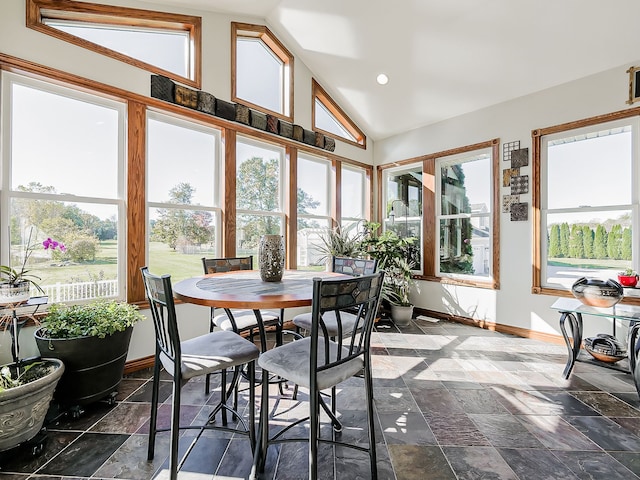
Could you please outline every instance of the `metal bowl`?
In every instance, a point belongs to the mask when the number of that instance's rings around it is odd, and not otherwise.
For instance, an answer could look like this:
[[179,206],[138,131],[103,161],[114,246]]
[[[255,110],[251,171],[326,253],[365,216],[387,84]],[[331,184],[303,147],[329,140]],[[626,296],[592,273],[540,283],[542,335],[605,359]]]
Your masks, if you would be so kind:
[[586,305],[597,307],[612,307],[622,300],[624,293],[624,289],[617,281],[610,279],[605,281],[593,278],[581,277],[572,286],[571,290],[574,296]]

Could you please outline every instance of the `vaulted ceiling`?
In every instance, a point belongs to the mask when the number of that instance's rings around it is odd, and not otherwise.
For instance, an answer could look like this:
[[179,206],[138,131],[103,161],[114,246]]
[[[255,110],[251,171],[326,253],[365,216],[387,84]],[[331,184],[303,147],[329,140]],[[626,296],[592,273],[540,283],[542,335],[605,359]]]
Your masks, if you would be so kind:
[[[153,0],[154,2],[219,12],[249,15],[262,19],[296,56],[305,63],[320,83],[369,137],[375,140],[473,111],[616,67],[621,67],[620,75],[625,76],[625,70],[640,59],[639,27],[640,1],[635,0],[343,0]],[[378,73],[388,74],[389,82],[384,87],[376,83]],[[621,91],[621,109],[626,96]]]

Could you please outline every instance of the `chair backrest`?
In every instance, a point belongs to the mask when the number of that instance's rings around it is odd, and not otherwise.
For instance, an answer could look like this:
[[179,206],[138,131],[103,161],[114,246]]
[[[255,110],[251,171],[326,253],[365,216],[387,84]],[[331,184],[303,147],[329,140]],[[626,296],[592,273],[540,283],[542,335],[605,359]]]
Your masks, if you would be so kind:
[[246,257],[209,258],[202,257],[202,260],[205,274],[243,270],[253,270],[253,256],[248,256]]
[[154,325],[156,341],[156,361],[160,360],[169,374],[175,377],[179,375],[181,359],[180,338],[178,329],[170,275],[157,276],[150,273],[147,267],[142,267],[141,271]]
[[[383,281],[385,272],[381,271],[373,274],[343,279],[327,279],[313,278],[313,289],[311,343],[311,372],[318,371],[336,366],[360,355],[368,356],[372,331],[380,300]],[[338,328],[338,335],[334,337],[338,347],[338,357],[330,360],[328,342],[318,340],[330,337],[321,315],[329,311],[333,311],[337,320]],[[341,311],[346,309],[356,313],[357,317],[352,332],[342,332]],[[318,352],[325,363],[318,365]],[[349,350],[347,355],[342,355],[342,346]],[[320,344],[324,350],[324,356],[318,349]],[[348,342],[347,346],[342,344]]]
[[347,274],[353,276],[371,275],[376,272],[377,264],[377,259],[365,259],[342,257],[333,257],[333,265],[332,272]]

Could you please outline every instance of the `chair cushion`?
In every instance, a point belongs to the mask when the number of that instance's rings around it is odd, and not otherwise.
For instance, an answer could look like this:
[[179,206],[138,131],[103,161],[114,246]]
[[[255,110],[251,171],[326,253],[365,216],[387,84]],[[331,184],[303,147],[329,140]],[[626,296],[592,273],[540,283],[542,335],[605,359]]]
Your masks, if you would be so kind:
[[[182,356],[182,366],[181,371],[183,379],[187,380],[196,376],[203,375],[250,362],[259,357],[260,351],[256,345],[233,332],[227,331],[216,331],[181,342]],[[173,360],[161,353],[160,360],[165,369],[169,374],[173,375]]]
[[[268,371],[301,386],[310,387],[310,357],[311,339],[307,337],[269,350],[261,354],[258,361],[259,366]],[[329,388],[359,373],[364,368],[364,361],[361,355],[342,364],[327,369],[318,373],[318,388],[322,390]],[[335,361],[339,347],[336,342],[329,341],[329,361]],[[321,336],[319,340],[318,365],[324,365],[324,340]],[[342,347],[342,358],[348,355],[348,349]]]
[[[258,324],[255,314],[252,310],[232,310],[233,317],[237,325],[238,331],[241,331],[253,328],[257,328]],[[220,315],[216,315],[213,320],[215,325],[222,330],[233,331],[233,326],[226,313],[221,313]],[[277,313],[269,311],[261,311],[262,318],[265,325],[272,325],[279,322],[279,316]]]
[[[322,315],[329,337],[334,337],[338,336],[338,327],[336,315],[334,311],[327,311]],[[357,318],[357,316],[347,312],[341,311],[340,316],[342,324],[342,331],[343,335],[352,335]],[[294,325],[304,330],[311,331],[312,325],[312,312],[296,315],[293,320]],[[320,334],[322,335],[322,330],[320,330]]]

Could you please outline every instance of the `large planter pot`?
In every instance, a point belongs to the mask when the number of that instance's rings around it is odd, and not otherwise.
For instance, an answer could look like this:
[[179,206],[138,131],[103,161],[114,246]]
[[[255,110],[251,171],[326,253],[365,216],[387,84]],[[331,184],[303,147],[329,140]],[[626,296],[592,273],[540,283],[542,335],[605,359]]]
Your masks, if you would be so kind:
[[406,326],[410,324],[413,314],[414,305],[406,306],[402,306],[391,304],[391,315],[392,319],[396,325],[401,326]]
[[35,437],[42,428],[55,389],[64,371],[64,365],[59,359],[42,359],[43,364],[34,366],[29,373],[43,372],[42,377],[29,383],[0,392],[0,452],[12,448]]
[[57,358],[64,362],[66,369],[57,389],[54,398],[63,405],[67,406],[86,405],[104,399],[117,389],[122,378],[133,327],[104,338],[92,337],[82,337],[67,339],[50,339],[43,336],[42,329],[38,329],[34,335],[39,350],[42,356]]

